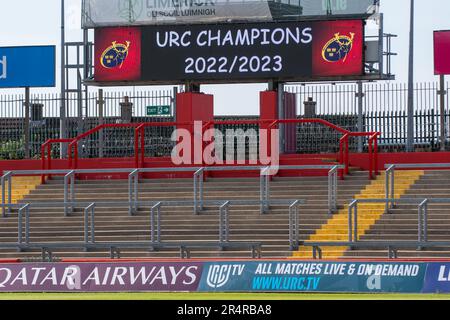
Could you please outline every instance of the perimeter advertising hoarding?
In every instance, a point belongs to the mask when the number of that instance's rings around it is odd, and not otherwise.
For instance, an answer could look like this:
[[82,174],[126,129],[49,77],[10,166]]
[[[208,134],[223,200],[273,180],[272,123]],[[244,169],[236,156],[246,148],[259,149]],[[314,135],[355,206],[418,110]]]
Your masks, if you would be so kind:
[[429,263],[428,266],[423,289],[423,293],[450,293],[450,263]]
[[44,87],[55,87],[55,46],[26,46],[24,47],[0,47],[0,88]]
[[82,24],[83,28],[94,28],[110,26],[133,26],[163,24],[192,23],[211,23],[245,21],[274,21],[286,15],[300,17],[322,16],[327,17],[331,15],[362,15],[376,13],[379,6],[379,0],[291,0],[287,1],[247,0],[230,1],[226,0],[86,0],[83,7]]
[[[406,263],[384,262],[363,263],[359,262],[290,261],[286,260],[275,261],[254,260],[250,261],[194,261],[117,262],[105,263],[21,263],[0,265],[0,292],[336,292],[363,293],[367,292],[378,293],[382,292],[421,293],[423,289],[427,263]],[[447,292],[449,286],[436,289],[434,279],[445,277],[448,281],[450,265],[446,264],[443,272],[437,264],[435,268],[428,270],[427,275],[428,280],[425,292]]]
[[362,76],[364,72],[363,56],[364,24],[363,20],[341,20],[333,21],[291,22],[239,24],[159,26],[116,28],[98,28],[95,33],[95,82],[122,81],[138,81],[152,83],[180,83],[193,80],[199,82],[211,83],[247,81],[265,81],[270,79],[285,80],[301,80],[353,76]]
[[450,30],[446,31],[434,31],[434,71],[435,75],[449,75],[450,73]]
[[0,269],[0,292],[107,292],[172,291],[196,291],[202,272],[202,263],[176,262],[151,262],[147,263],[58,263],[22,264],[1,264]]
[[363,263],[341,262],[309,262],[261,261],[242,263],[237,262],[211,263],[205,263],[200,284],[199,291],[216,292],[227,291],[246,292],[343,292],[374,293],[387,292],[410,293],[420,293],[422,289],[427,263]]

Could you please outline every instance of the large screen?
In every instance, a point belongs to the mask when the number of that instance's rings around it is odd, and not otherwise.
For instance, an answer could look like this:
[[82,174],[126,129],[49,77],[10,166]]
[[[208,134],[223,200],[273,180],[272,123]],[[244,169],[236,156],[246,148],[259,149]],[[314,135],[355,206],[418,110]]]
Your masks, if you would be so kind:
[[362,76],[364,72],[363,56],[364,38],[364,22],[360,20],[340,20],[334,21],[259,23],[204,25],[186,25],[106,28],[96,29],[95,40],[96,45],[95,80],[99,82],[118,81],[140,81],[152,83],[177,83],[191,81],[209,83],[262,81],[271,80],[308,80],[333,77]]
[[434,66],[436,75],[449,75],[450,73],[450,30],[445,31],[434,31]]

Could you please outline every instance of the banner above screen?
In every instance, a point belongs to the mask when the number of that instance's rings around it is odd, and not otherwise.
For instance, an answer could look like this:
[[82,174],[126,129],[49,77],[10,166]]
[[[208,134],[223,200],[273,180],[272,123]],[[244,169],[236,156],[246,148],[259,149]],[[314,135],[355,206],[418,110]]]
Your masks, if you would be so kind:
[[288,81],[353,76],[362,76],[364,72],[363,56],[364,24],[362,20],[342,20],[336,21],[259,23],[243,24],[158,26],[117,28],[98,28],[95,33],[95,82],[121,82],[125,81],[167,84],[191,81],[207,83],[278,80]]
[[300,17],[312,17],[323,16],[329,18],[330,15],[358,15],[373,14],[377,12],[379,7],[379,0],[284,0],[280,1],[266,0],[240,0],[236,1],[222,0],[84,0],[82,28],[92,28],[112,26],[134,26],[164,24],[181,24],[233,22],[264,21],[276,21],[280,19],[296,19]]

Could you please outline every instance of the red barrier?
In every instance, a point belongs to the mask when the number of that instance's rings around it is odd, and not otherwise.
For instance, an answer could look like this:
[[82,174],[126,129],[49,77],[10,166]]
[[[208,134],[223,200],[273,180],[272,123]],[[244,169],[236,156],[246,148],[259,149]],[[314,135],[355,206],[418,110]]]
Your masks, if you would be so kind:
[[[202,135],[209,128],[214,125],[247,125],[256,124],[269,130],[273,129],[280,124],[294,124],[311,123],[322,124],[344,135],[339,142],[339,147],[338,162],[346,167],[340,173],[342,180],[344,175],[349,173],[350,160],[349,137],[369,137],[368,145],[370,166],[369,169],[369,176],[371,180],[379,173],[378,168],[378,144],[377,140],[380,133],[370,132],[351,132],[322,119],[286,119],[284,120],[240,120],[218,121],[208,121],[202,128]],[[48,169],[51,170],[51,144],[56,143],[69,143],[68,152],[68,166],[72,169],[77,169],[78,165],[78,142],[88,136],[106,128],[135,128],[134,145],[134,153],[135,167],[139,168],[144,166],[145,152],[145,127],[163,127],[192,126],[193,122],[149,122],[147,123],[106,124],[104,124],[96,127],[72,139],[55,139],[49,140],[43,144],[41,148],[42,158],[42,169],[45,170],[45,148],[47,148],[47,154]],[[268,137],[268,155],[271,155],[271,135],[269,132]],[[206,146],[202,140],[202,152]],[[45,177],[43,176],[41,181],[45,182]]]

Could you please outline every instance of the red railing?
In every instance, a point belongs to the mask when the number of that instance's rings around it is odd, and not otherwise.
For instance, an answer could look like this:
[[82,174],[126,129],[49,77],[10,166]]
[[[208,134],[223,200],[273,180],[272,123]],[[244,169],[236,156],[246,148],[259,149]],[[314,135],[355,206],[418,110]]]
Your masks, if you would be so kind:
[[[343,134],[339,142],[339,147],[338,162],[346,167],[340,173],[342,179],[349,171],[350,162],[349,151],[349,141],[350,137],[369,137],[368,141],[369,157],[369,176],[371,180],[379,173],[378,166],[378,136],[381,134],[377,132],[352,132],[337,126],[325,120],[319,119],[288,119],[284,120],[239,120],[211,121],[202,126],[202,134],[212,126],[217,125],[258,125],[263,126],[270,130],[281,124],[293,124],[312,123],[321,124]],[[54,143],[69,143],[68,150],[68,158],[69,168],[74,169],[78,168],[78,142],[88,136],[106,128],[134,128],[134,152],[135,168],[143,167],[145,155],[145,128],[150,127],[159,127],[194,126],[193,122],[149,122],[147,123],[106,124],[104,124],[96,127],[72,139],[55,139],[49,140],[43,144],[41,148],[42,160],[42,169],[46,170],[46,161],[48,165],[47,169],[51,169],[51,145]],[[268,134],[268,148],[267,152],[271,154],[270,145],[271,147],[271,134]],[[47,162],[45,155],[47,149]],[[43,175],[42,179],[44,182],[45,178]]]
[[[45,142],[41,147],[41,166],[42,170],[51,170],[52,168],[51,159],[52,161],[51,151],[52,145],[55,143],[70,143],[74,140],[72,139],[50,139]],[[41,183],[45,183],[45,175],[41,175]],[[46,156],[46,151],[47,153],[47,159]],[[46,166],[46,161],[47,163],[47,169]],[[50,174],[48,177],[50,178]]]

